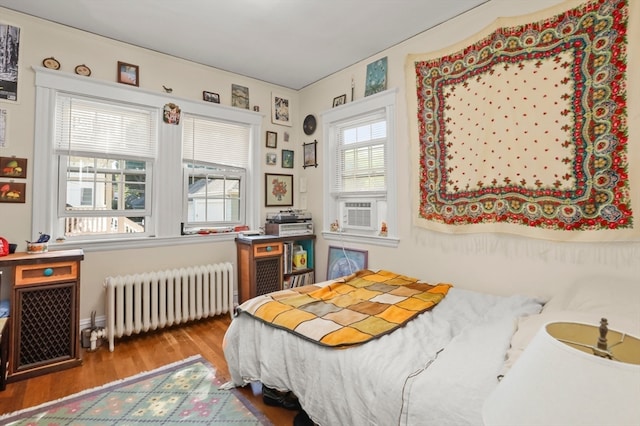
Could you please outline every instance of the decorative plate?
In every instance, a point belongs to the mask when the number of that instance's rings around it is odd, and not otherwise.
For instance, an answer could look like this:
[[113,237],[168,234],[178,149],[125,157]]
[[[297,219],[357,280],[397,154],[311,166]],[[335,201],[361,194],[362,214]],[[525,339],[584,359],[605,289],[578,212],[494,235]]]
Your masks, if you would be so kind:
[[60,69],[61,64],[60,63],[60,62],[53,57],[49,57],[44,59],[42,63],[44,67],[51,69],[57,70]]
[[306,135],[310,135],[313,134],[316,128],[316,120],[314,115],[310,114],[305,117],[303,124],[303,130]]
[[75,73],[82,76],[89,76],[91,75],[91,71],[89,67],[84,64],[80,64],[82,65],[77,65],[75,68]]

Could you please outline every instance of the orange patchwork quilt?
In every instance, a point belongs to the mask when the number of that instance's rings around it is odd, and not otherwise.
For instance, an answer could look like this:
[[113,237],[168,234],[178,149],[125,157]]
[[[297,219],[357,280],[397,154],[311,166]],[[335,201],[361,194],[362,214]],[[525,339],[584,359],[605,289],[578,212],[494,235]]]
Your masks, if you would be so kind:
[[421,313],[431,309],[445,297],[451,285],[441,283],[433,285],[389,271],[378,271],[362,270],[325,286],[309,285],[275,292],[256,297],[247,301],[238,307],[238,312],[248,314],[270,325],[290,331],[305,339],[330,347],[344,347],[363,343],[393,331]]

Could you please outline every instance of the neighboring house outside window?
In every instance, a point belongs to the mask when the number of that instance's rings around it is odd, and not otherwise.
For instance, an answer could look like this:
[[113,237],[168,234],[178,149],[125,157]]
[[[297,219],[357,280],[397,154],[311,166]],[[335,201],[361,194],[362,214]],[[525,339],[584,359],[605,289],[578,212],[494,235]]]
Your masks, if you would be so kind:
[[166,94],[155,94],[122,85],[37,69],[36,74],[36,126],[34,159],[33,234],[49,233],[53,240],[64,236],[67,245],[114,247],[125,242],[130,246],[169,245],[171,239],[181,237],[185,230],[212,229],[228,231],[217,235],[221,239],[234,237],[233,228],[238,225],[258,226],[259,209],[255,200],[258,176],[253,170],[258,163],[257,156],[250,147],[260,140],[261,117],[256,114],[202,102],[180,100],[183,120],[177,125],[162,122],[163,104],[167,102]]
[[396,94],[395,90],[389,90],[333,109],[323,114],[324,132],[328,139],[324,153],[325,163],[323,172],[325,177],[323,236],[327,239],[346,239],[372,244],[395,246],[398,242],[395,154],[395,110]]

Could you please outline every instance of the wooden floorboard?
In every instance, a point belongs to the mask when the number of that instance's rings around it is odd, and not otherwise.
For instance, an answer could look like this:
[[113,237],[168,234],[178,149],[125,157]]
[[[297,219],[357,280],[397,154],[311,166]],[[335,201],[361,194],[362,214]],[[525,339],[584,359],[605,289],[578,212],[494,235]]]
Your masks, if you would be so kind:
[[[217,377],[224,381],[228,380],[230,376],[222,348],[223,337],[230,323],[229,315],[222,315],[211,319],[202,320],[187,324],[116,340],[115,352],[110,352],[106,344],[91,352],[82,349],[83,362],[81,366],[25,380],[9,383],[5,391],[0,392],[0,415],[68,396],[86,389],[96,387],[199,354],[215,366]],[[296,412],[263,404],[261,394],[254,395],[249,386],[241,389],[242,393],[277,426],[292,425]]]

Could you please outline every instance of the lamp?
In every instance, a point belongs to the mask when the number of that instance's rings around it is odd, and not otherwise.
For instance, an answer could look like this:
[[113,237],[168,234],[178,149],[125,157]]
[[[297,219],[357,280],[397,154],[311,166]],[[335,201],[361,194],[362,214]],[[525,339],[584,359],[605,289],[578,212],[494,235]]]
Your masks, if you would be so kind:
[[640,425],[640,340],[622,333],[609,330],[604,318],[600,326],[567,322],[549,323],[540,329],[517,361],[486,400],[483,409],[483,417],[486,426],[503,425],[507,426],[524,425],[617,425]]

